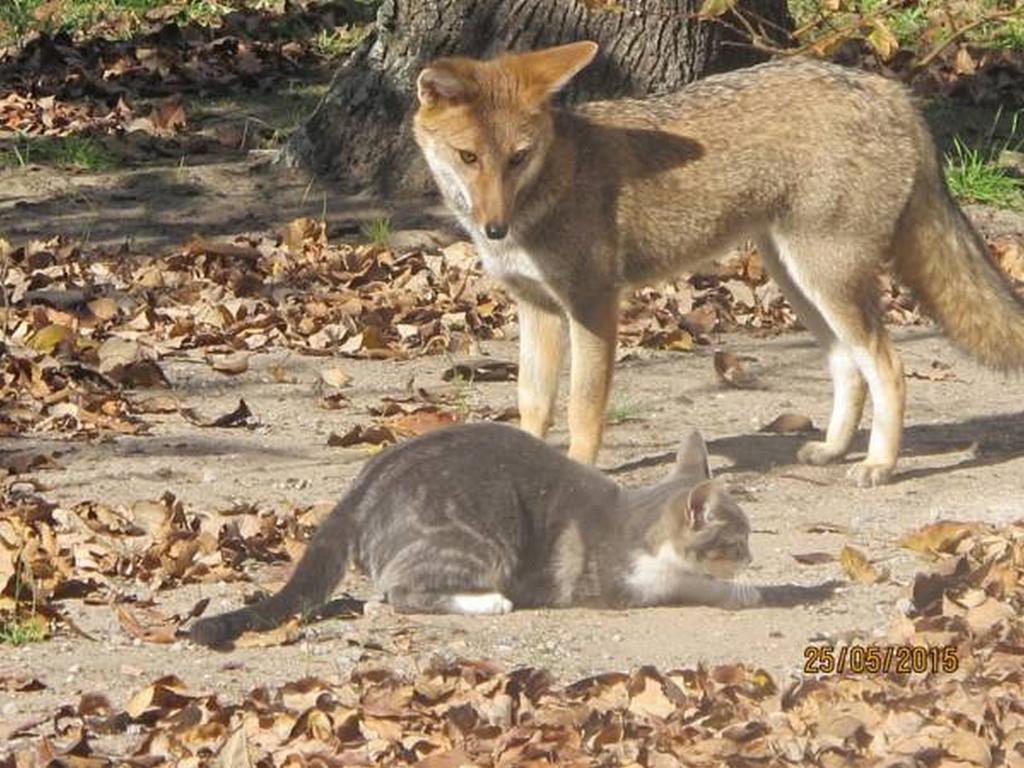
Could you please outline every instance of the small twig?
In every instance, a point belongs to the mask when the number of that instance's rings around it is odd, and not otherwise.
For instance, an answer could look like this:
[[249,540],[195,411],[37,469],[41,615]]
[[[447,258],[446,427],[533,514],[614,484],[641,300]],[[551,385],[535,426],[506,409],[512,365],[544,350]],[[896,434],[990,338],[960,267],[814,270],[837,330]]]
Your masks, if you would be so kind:
[[608,474],[618,474],[642,468],[657,466],[673,462],[676,457],[676,453],[671,451],[661,453],[642,457],[622,463],[604,470]]
[[0,237],[0,298],[4,313],[4,318],[2,328],[2,342],[6,345],[8,335],[10,308],[10,303],[6,283],[9,271],[11,249],[6,240]]
[[831,483],[793,473],[783,473],[778,476],[781,478],[791,479],[800,481],[819,486],[829,486],[833,484]]
[[754,28],[753,24],[747,19],[746,14],[734,8],[734,15],[743,26],[752,45],[764,45],[763,41],[764,35]]

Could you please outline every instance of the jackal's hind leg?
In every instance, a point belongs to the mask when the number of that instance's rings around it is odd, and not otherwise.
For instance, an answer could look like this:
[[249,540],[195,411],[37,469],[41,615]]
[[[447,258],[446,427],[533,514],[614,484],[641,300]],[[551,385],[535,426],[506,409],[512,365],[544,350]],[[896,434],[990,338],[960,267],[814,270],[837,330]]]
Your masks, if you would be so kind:
[[[905,397],[902,363],[892,347],[884,328],[877,293],[877,266],[883,259],[872,257],[872,245],[866,242],[823,242],[819,239],[777,238],[765,245],[766,264],[800,317],[828,351],[834,390],[833,409],[825,441],[809,443],[801,449],[798,458],[806,463],[823,463],[840,458],[848,451],[861,417],[867,389],[871,393],[873,417],[868,454],[864,461],[850,469],[849,476],[859,486],[873,486],[887,482],[895,466],[901,442]],[[820,254],[828,254],[829,262],[826,269],[813,269],[810,265],[821,260]]]
[[851,446],[861,419],[867,393],[867,386],[854,358],[852,350],[833,337],[829,351],[829,365],[833,387],[833,402],[832,411],[824,441],[809,441],[798,451],[797,458],[802,463],[818,465],[834,462],[845,456]]

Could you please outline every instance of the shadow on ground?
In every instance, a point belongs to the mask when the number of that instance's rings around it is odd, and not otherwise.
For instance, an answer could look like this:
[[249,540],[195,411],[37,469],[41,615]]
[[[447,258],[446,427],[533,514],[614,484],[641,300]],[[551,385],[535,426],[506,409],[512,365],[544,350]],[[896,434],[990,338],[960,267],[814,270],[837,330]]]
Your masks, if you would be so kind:
[[[1024,412],[980,417],[961,422],[911,425],[905,429],[901,456],[936,456],[963,452],[964,458],[952,466],[945,464],[940,467],[921,467],[898,472],[893,478],[896,483],[927,477],[931,475],[1000,464],[1024,455]],[[719,474],[746,472],[764,472],[777,467],[795,463],[796,452],[808,439],[821,439],[820,433],[807,435],[749,434],[720,438],[707,443],[711,454],[728,458],[733,464],[720,470]],[[675,452],[664,452],[617,465],[606,470],[610,474],[622,474],[642,468],[670,464],[675,460]],[[860,430],[851,453],[866,451],[869,432]]]

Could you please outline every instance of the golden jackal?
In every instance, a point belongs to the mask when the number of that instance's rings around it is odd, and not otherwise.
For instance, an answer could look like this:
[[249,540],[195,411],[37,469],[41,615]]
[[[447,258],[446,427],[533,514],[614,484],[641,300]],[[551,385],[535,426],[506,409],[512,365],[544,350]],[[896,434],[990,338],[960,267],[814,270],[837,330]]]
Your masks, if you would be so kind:
[[825,440],[804,445],[798,459],[818,465],[847,454],[870,390],[874,420],[866,459],[849,473],[860,486],[884,483],[891,475],[899,453],[905,396],[902,365],[883,327],[878,294],[878,274],[888,262],[955,341],[983,363],[1004,368],[1024,366],[1024,308],[988,255],[986,246],[948,194],[930,132],[902,87],[882,78],[809,59],[783,60],[708,78],[675,93],[645,99],[593,102],[568,111],[551,106],[550,97],[595,57],[597,44],[582,42],[485,61],[447,57],[430,63],[419,75],[415,134],[445,199],[474,239],[486,270],[503,280],[518,300],[520,329],[519,406],[523,428],[540,437],[550,425],[567,322],[571,347],[570,456],[591,464],[599,449],[614,357],[619,293],[627,286],[670,277],[751,238],[756,244],[769,270],[803,321],[827,350],[835,398]]

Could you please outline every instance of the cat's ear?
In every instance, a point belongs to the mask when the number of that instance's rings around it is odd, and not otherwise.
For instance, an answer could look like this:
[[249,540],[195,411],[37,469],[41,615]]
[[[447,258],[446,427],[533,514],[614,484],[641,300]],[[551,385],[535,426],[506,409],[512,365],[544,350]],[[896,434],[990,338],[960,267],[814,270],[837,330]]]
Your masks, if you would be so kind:
[[714,512],[722,503],[722,491],[718,485],[710,480],[698,484],[689,492],[686,503],[688,516],[692,530],[696,531],[701,529],[714,514]]
[[700,432],[693,429],[681,442],[677,452],[676,464],[673,471],[674,475],[686,477],[694,482],[698,482],[709,479],[711,475],[708,463],[708,454],[706,445]]

